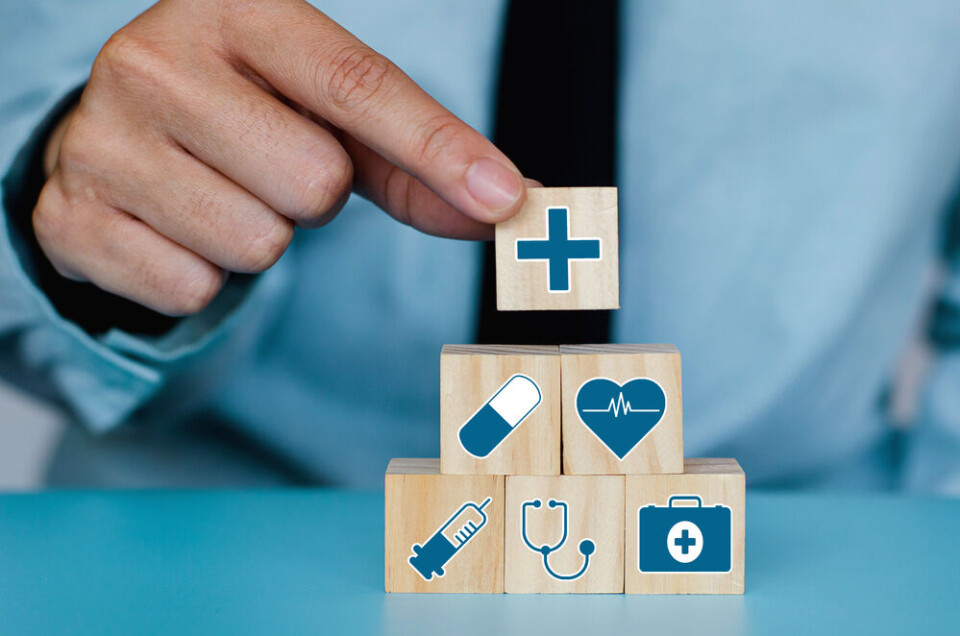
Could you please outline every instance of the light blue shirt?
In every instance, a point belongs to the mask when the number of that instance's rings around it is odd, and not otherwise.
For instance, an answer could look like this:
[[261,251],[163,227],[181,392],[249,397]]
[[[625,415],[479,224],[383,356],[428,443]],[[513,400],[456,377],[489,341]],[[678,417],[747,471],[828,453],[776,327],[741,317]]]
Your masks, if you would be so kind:
[[[952,350],[938,350],[920,388],[918,413],[898,452],[885,399],[906,343],[922,317],[924,292],[942,240],[942,220],[960,183],[960,9],[950,0],[921,2],[648,3],[624,2],[619,134],[622,308],[613,319],[616,342],[675,342],[683,355],[684,437],[687,456],[737,456],[753,485],[893,486],[960,493],[960,357]],[[115,331],[95,338],[59,317],[33,282],[6,226],[0,234],[0,362],[8,375],[66,405],[87,430],[106,435],[86,449],[141,446],[138,457],[102,474],[101,483],[138,483],[127,475],[151,470],[153,434],[202,411],[311,480],[366,486],[380,485],[387,460],[394,456],[438,455],[439,355],[442,343],[470,342],[475,333],[482,249],[473,243],[427,237],[396,223],[366,201],[354,196],[335,222],[319,230],[300,232],[283,260],[246,290],[235,290],[159,339]],[[320,8],[400,66],[438,100],[482,132],[491,132],[496,59],[504,10],[503,2],[407,2],[334,0]],[[7,173],[18,151],[59,97],[83,81],[100,44],[145,5],[141,2],[49,2],[0,5],[0,171]],[[947,301],[960,303],[960,262],[947,262],[941,291]],[[192,465],[175,469],[187,483]]]

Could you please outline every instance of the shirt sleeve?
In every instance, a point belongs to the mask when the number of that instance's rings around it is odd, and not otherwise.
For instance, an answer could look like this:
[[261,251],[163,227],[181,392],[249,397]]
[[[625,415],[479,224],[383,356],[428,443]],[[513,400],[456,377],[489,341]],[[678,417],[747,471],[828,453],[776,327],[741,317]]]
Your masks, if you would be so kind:
[[120,320],[117,302],[96,304],[102,322],[94,328],[78,319],[51,298],[30,240],[28,224],[18,223],[32,208],[29,185],[51,116],[63,107],[65,98],[86,80],[91,63],[103,42],[147,3],[106,1],[85,3],[56,2],[34,3],[5,3],[0,6],[0,111],[0,198],[3,202],[0,230],[0,375],[24,389],[68,407],[91,431],[102,432],[122,423],[139,408],[170,416],[203,400],[215,381],[254,346],[287,284],[287,259],[283,259],[265,275],[232,277],[217,299],[196,316],[138,329],[137,318]]
[[917,423],[908,438],[904,466],[904,486],[911,490],[960,496],[960,195],[945,223],[943,247],[945,278],[932,312],[928,336],[933,355],[920,396]]

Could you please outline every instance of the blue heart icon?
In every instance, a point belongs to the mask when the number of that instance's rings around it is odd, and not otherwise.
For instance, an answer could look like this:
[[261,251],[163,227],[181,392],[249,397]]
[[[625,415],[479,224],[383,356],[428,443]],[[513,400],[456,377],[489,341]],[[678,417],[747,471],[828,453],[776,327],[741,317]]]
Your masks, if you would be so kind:
[[659,383],[647,378],[635,378],[621,385],[607,378],[594,378],[581,385],[576,397],[576,408],[580,419],[621,461],[661,421],[666,409],[666,396]]

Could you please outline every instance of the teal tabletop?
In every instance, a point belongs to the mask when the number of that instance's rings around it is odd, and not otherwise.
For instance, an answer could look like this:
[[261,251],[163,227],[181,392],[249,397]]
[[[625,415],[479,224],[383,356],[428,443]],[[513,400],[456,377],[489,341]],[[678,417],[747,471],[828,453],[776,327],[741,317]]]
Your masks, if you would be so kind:
[[825,496],[747,492],[746,595],[733,597],[628,596],[390,595],[383,593],[383,494],[325,490],[243,492],[64,492],[0,496],[0,634],[251,634],[384,633],[531,634],[743,634],[960,634],[960,501],[890,496]]

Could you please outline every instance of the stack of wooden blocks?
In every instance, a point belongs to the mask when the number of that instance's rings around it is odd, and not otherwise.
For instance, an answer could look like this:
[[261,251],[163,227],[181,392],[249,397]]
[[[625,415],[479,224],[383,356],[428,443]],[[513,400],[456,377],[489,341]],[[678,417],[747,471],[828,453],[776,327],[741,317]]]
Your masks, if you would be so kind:
[[[683,459],[681,357],[674,345],[635,345],[553,346],[446,345],[441,354],[440,459],[393,459],[385,476],[385,587],[388,592],[501,593],[743,594],[745,475],[734,459]],[[612,188],[544,188],[530,190],[526,205],[515,218],[497,227],[498,309],[599,309],[619,306],[616,190]]]

